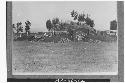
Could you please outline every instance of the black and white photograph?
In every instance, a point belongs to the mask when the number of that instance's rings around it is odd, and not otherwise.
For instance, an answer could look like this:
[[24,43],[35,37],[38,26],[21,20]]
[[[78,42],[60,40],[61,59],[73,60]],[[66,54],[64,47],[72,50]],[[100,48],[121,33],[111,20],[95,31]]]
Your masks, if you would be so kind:
[[118,24],[117,5],[117,1],[12,1],[12,19],[11,38],[12,56],[11,54],[12,62],[12,75],[118,75],[118,64],[119,66],[118,59],[118,28],[119,30]]

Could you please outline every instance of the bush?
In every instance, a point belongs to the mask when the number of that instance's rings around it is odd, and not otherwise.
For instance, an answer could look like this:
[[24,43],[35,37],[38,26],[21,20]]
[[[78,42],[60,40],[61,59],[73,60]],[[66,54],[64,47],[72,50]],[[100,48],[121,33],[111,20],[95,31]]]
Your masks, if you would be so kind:
[[31,35],[27,36],[26,34],[22,34],[22,36],[21,37],[17,37],[17,38],[13,40],[15,41],[26,41],[24,40],[33,41],[31,40],[35,39],[35,37]]

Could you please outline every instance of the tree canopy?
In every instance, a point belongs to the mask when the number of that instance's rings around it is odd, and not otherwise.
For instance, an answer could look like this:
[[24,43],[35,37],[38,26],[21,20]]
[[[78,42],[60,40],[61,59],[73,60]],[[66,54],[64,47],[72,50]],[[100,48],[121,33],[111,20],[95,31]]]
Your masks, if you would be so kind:
[[46,22],[46,26],[49,32],[52,28],[52,25],[51,20],[47,20]]
[[30,33],[30,29],[31,23],[30,21],[26,21],[25,24],[25,29],[26,33],[30,34],[28,33]]
[[110,22],[110,29],[113,30],[117,30],[117,22],[118,21],[114,20]]
[[[85,16],[84,12],[80,14],[76,13],[78,12],[73,10],[71,13],[71,17],[73,17],[73,20],[77,20],[79,22],[84,22],[91,27],[94,27],[95,23],[94,25],[94,20],[91,19],[88,15],[88,13],[86,18],[85,19],[86,14]],[[78,24],[79,24],[79,23],[78,22]]]
[[12,25],[13,29],[15,29],[17,33],[23,32],[22,22],[21,24],[21,22],[17,22],[17,23]]

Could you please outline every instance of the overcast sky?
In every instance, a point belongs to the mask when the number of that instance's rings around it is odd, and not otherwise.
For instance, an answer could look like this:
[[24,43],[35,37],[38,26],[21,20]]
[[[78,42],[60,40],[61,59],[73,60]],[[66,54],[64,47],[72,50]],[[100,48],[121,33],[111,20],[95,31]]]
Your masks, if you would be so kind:
[[98,30],[109,30],[110,26],[110,21],[117,19],[117,2],[113,1],[112,2],[110,1],[85,1],[77,2],[79,1],[72,2],[74,1],[66,2],[68,1],[58,2],[51,2],[33,1],[28,2],[20,1],[22,2],[17,1],[13,1],[13,5],[12,9],[13,13],[13,20],[12,18],[13,23],[22,22],[24,25],[24,23],[26,20],[30,20],[32,24],[31,29],[32,33],[33,32],[47,31],[46,26],[46,20],[51,19],[55,17],[59,17],[62,21],[70,20],[74,20],[73,19],[70,14],[71,11],[74,10],[78,11],[80,13],[84,11],[86,14],[90,14],[90,17],[94,20],[95,24],[95,26],[94,28]]

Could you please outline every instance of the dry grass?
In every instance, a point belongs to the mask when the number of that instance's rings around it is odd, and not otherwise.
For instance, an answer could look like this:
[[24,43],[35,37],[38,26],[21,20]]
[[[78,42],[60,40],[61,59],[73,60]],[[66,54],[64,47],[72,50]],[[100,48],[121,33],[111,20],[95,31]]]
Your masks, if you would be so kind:
[[117,44],[116,42],[108,43],[104,42],[98,43],[87,43],[81,42],[73,43],[75,42],[63,43],[47,43],[37,42],[19,41],[15,41],[17,42],[13,42],[13,50],[12,63],[13,73],[20,72],[30,72],[49,73],[66,73],[68,72],[73,73],[77,73],[96,72],[116,72],[117,70],[117,57],[118,59],[117,50]]

